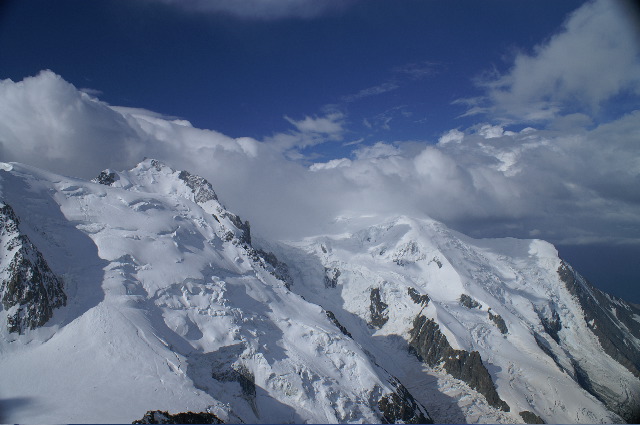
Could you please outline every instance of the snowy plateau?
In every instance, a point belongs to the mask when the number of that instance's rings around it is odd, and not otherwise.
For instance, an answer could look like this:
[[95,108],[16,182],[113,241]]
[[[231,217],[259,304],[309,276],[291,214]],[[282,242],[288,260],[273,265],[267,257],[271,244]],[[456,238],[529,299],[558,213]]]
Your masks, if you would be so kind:
[[0,164],[0,423],[123,423],[166,416],[146,412],[197,413],[228,423],[636,423],[640,418],[640,308],[597,290],[560,257],[552,245],[541,240],[471,239],[433,220],[405,217],[338,217],[340,232],[293,241],[268,241],[251,234],[249,223],[224,207],[211,184],[202,178],[148,158],[129,171],[104,170],[92,182],[66,177],[16,163]]

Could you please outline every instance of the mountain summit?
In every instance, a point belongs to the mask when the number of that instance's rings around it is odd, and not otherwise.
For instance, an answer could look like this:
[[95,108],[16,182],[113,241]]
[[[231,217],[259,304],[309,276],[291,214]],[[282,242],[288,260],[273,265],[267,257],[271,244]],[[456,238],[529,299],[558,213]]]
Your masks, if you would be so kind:
[[209,418],[214,421],[256,423],[293,423],[562,422],[615,422],[637,420],[640,406],[640,309],[595,289],[559,257],[551,244],[537,240],[475,240],[450,230],[437,221],[400,216],[362,227],[355,221],[347,233],[318,236],[295,242],[253,240],[250,224],[223,206],[208,180],[148,158],[129,171],[104,170],[91,182],[62,176],[15,163],[0,166],[0,377],[0,418],[5,422],[130,422],[146,418]]

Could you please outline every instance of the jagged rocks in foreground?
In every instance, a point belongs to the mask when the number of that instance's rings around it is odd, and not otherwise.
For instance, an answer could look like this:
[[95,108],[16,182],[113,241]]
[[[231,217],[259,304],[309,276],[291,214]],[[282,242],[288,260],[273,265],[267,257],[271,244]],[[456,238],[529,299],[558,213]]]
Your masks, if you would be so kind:
[[155,410],[157,411],[149,411],[144,415],[142,419],[131,422],[134,424],[220,424],[225,423],[216,416],[210,413],[205,412],[201,413],[188,412],[173,414],[171,414],[165,411]]

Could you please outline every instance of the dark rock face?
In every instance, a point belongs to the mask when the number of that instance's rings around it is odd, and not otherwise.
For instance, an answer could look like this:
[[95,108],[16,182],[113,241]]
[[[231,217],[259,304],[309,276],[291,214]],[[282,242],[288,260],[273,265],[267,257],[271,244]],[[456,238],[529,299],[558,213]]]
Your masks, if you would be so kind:
[[525,423],[530,424],[545,424],[545,423],[540,417],[529,411],[523,411],[518,413],[521,416]]
[[408,288],[408,294],[413,301],[415,303],[423,306],[427,306],[430,300],[429,296],[425,294],[420,294],[413,288]]
[[431,424],[433,421],[424,407],[418,403],[402,384],[398,382],[392,382],[396,391],[380,398],[378,402],[378,406],[382,415],[382,423],[392,424],[393,423],[418,424]]
[[329,319],[344,335],[350,337],[348,338],[353,338],[351,334],[348,331],[337,319],[332,311],[325,311],[325,313]]
[[131,422],[134,424],[220,424],[225,423],[216,416],[210,413],[203,412],[201,413],[187,412],[174,414],[170,414],[166,411],[162,411],[157,410],[157,411],[147,411],[142,419]]
[[444,334],[440,332],[439,327],[432,319],[428,319],[424,316],[418,315],[415,319],[410,335],[409,343],[411,351],[415,353],[419,359],[432,367],[441,364],[450,375],[465,382],[472,388],[484,395],[488,403],[492,406],[508,412],[511,408],[499,397],[491,377],[488,371],[482,362],[480,354],[476,351],[471,352],[453,349]]
[[325,287],[328,288],[335,288],[337,287],[338,279],[341,274],[340,270],[336,268],[331,268],[333,269],[327,268],[325,266],[325,274],[324,279]]
[[[628,342],[628,334],[640,339],[640,324],[633,317],[640,315],[640,308],[619,299],[604,293],[593,286],[563,261],[558,269],[558,275],[571,294],[575,296],[582,308],[587,325],[598,339],[604,351],[640,379],[640,350],[633,344]],[[576,361],[572,361],[576,381],[587,391],[605,403],[607,407],[624,418],[627,422],[636,423],[640,418],[640,406],[631,406],[611,394],[605,387],[591,379],[586,371]]]
[[550,318],[545,316],[541,313],[538,313],[540,319],[544,329],[546,333],[550,335],[557,343],[560,343],[559,333],[562,328],[562,323],[559,315],[556,310],[553,310]]
[[92,182],[101,184],[109,186],[113,184],[116,180],[117,176],[114,172],[102,171],[97,177],[92,180]]
[[8,315],[8,331],[22,333],[27,329],[32,329],[42,326],[53,316],[53,309],[66,305],[67,298],[63,290],[63,284],[53,273],[42,255],[26,235],[22,235],[18,229],[19,221],[12,208],[6,204],[0,208],[0,240],[4,242],[3,251],[10,259],[8,266],[0,271],[4,276],[0,283],[0,300]]
[[203,203],[212,200],[218,200],[217,196],[211,184],[205,178],[195,175],[193,175],[186,171],[181,171],[178,176],[190,188],[194,194],[194,199],[196,203]]
[[[598,338],[603,349],[613,358],[624,366],[636,376],[640,378],[640,352],[631,345],[625,344],[625,335],[617,323],[622,322],[631,334],[640,339],[640,323],[634,320],[633,315],[640,315],[640,309],[620,299],[605,294],[593,286],[573,270],[570,266],[563,262],[558,270],[560,278],[572,294],[577,297],[585,315],[585,319],[591,330]],[[615,310],[615,315],[611,312]]]
[[493,314],[489,308],[488,314],[491,321],[492,320],[496,325],[502,334],[504,334],[508,333],[508,329],[506,325],[506,324],[501,316],[497,314]]
[[263,267],[268,270],[271,275],[284,282],[286,288],[290,290],[293,280],[289,273],[289,269],[286,263],[279,261],[275,254],[259,249],[249,249],[248,254],[252,260],[262,263]]
[[478,308],[482,308],[481,304],[469,296],[463,293],[460,297],[460,304],[465,307],[469,309]]
[[251,245],[251,241],[250,224],[247,220],[243,222],[241,218],[234,214],[226,211],[223,215],[224,218],[229,218],[235,227],[241,232],[241,236],[239,238],[240,242],[249,246]]
[[387,311],[388,305],[381,300],[379,288],[371,288],[370,295],[370,310],[371,316],[370,325],[376,328],[380,329],[388,320],[388,316]]

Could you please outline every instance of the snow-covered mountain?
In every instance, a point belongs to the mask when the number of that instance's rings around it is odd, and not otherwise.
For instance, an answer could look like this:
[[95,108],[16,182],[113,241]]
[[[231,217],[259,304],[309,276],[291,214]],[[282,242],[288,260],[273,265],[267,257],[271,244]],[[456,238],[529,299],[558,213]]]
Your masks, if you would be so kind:
[[552,245],[538,240],[474,240],[450,230],[439,222],[400,217],[385,220],[341,219],[343,233],[290,242],[253,240],[249,224],[224,207],[207,180],[148,158],[130,171],[105,170],[91,182],[61,176],[20,164],[3,164],[0,168],[0,417],[3,422],[123,422],[165,416],[147,411],[210,413],[225,422],[289,423],[386,422],[619,422],[640,417],[640,309],[596,290],[558,256]]

